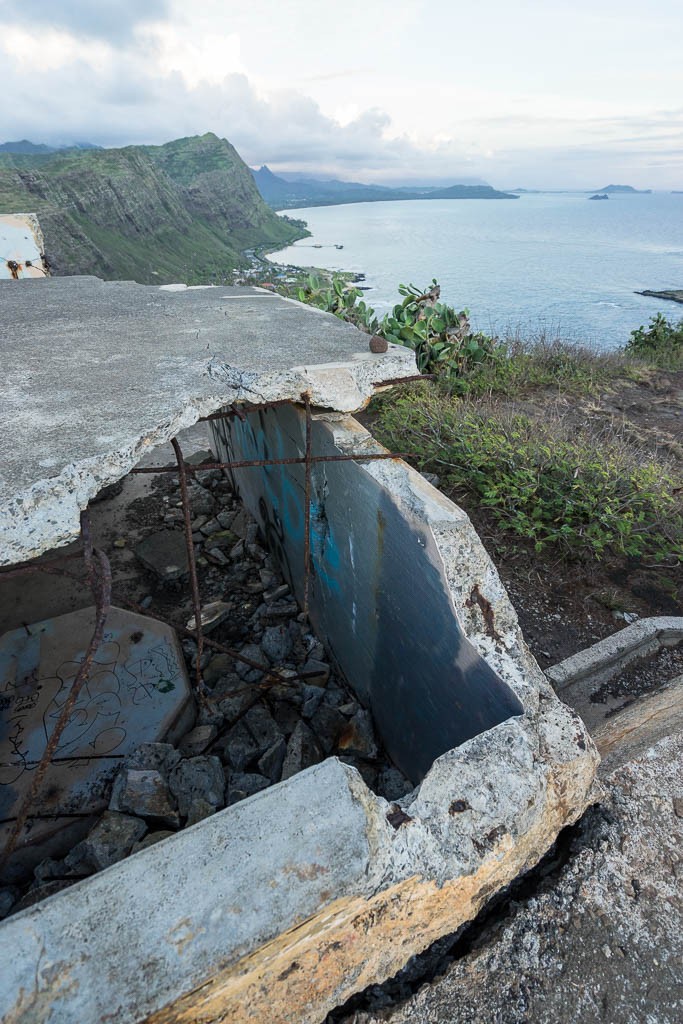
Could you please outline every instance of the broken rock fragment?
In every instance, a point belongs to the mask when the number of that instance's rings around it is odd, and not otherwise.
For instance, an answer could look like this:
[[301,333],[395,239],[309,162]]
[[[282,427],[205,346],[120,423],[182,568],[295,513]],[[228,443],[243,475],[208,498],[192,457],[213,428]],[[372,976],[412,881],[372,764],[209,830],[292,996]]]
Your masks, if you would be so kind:
[[176,582],[185,577],[189,572],[186,544],[183,534],[176,530],[162,530],[146,537],[135,546],[134,552],[143,565],[152,572],[164,583]]
[[111,810],[132,814],[138,817],[154,819],[158,823],[174,828],[179,827],[180,821],[177,809],[166,782],[159,771],[151,770],[137,770],[124,767],[119,771],[113,787],[109,806]]
[[311,730],[303,721],[299,721],[289,740],[281,774],[282,780],[287,779],[301,771],[319,762],[322,758],[322,752],[316,741],[315,737]]
[[[214,601],[202,607],[200,615],[201,625],[203,632],[210,632],[227,619],[233,607],[232,602]],[[196,621],[194,615],[187,621],[187,629],[192,630],[196,630]]]
[[201,799],[215,809],[222,808],[224,803],[225,778],[220,760],[214,756],[200,756],[180,761],[170,774],[169,781],[170,789],[177,801],[180,814],[184,817],[189,816],[194,802]]
[[364,758],[372,759],[378,756],[378,749],[370,713],[362,708],[343,728],[339,736],[338,743],[340,751],[349,754],[355,754]]
[[285,738],[281,735],[277,741],[262,755],[258,762],[259,773],[267,777],[273,784],[280,779],[283,765],[287,750],[287,744]]
[[90,863],[92,870],[98,871],[117,863],[129,854],[134,844],[140,840],[147,831],[145,822],[129,815],[108,810],[83,841],[76,846],[66,859],[68,865],[78,859],[71,856],[78,851],[83,859]]
[[271,784],[269,779],[259,774],[253,773],[231,773],[228,778],[227,799],[228,805],[231,805],[249,797],[266,788]]
[[193,757],[203,754],[206,749],[215,737],[218,731],[215,724],[203,724],[197,726],[184,737],[179,746],[179,752],[185,757]]

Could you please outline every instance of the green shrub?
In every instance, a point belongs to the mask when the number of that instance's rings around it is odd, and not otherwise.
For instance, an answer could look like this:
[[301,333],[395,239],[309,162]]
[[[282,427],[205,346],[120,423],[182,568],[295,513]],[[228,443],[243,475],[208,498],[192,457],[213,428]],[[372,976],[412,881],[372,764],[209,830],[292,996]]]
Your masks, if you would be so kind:
[[637,357],[661,367],[673,369],[679,367],[683,361],[683,319],[677,325],[667,320],[661,313],[651,318],[648,328],[642,326],[632,332],[626,347],[626,352]]
[[404,296],[403,301],[395,306],[391,314],[386,315],[376,331],[389,341],[412,348],[415,352],[418,369],[422,373],[435,374],[451,379],[464,375],[474,366],[496,357],[498,341],[482,333],[472,333],[467,310],[458,312],[452,307],[440,302],[440,287],[434,278],[429,288],[422,291],[413,285],[399,285],[399,293]]
[[382,405],[376,431],[391,448],[412,453],[419,467],[439,473],[443,484],[487,509],[504,532],[531,540],[537,549],[556,544],[567,553],[600,557],[609,552],[636,557],[649,556],[660,562],[683,555],[683,506],[675,493],[680,484],[659,461],[635,455],[611,428],[599,435],[574,431],[554,421],[537,422],[490,405],[486,410],[467,401],[449,399],[423,384]]

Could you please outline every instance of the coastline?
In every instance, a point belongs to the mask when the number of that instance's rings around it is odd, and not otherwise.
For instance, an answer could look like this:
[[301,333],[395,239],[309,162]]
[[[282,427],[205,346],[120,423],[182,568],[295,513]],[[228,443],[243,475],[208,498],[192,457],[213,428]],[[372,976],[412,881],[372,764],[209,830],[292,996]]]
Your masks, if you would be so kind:
[[635,294],[683,304],[683,289],[672,289],[659,291],[647,289],[649,290],[635,291]]

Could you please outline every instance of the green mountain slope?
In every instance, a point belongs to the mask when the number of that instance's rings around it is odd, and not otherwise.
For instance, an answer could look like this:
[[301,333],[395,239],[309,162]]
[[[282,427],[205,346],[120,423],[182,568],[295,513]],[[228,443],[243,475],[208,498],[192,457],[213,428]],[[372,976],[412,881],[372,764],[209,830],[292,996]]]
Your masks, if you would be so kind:
[[55,274],[95,274],[106,279],[131,279],[145,283],[222,281],[242,261],[241,250],[254,247],[278,247],[303,235],[299,229],[276,215],[261,199],[250,172],[230,143],[211,134],[174,141],[162,146],[132,146],[121,149],[73,150],[45,155],[0,154],[0,212],[37,212],[44,235],[47,257]]

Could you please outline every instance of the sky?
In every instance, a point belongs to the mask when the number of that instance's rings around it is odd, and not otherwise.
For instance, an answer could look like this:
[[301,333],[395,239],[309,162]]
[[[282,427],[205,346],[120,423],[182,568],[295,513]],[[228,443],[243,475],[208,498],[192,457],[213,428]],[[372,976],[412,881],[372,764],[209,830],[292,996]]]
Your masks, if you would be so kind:
[[683,4],[680,0],[563,0],[467,0],[336,0],[205,0],[196,6],[177,0],[0,0],[0,73],[6,85],[0,108],[0,141],[21,139],[58,144],[86,141],[108,146],[158,142],[211,131],[230,140],[248,163],[383,183],[442,182],[477,176],[498,187],[600,187],[612,182],[664,189],[683,188]]

